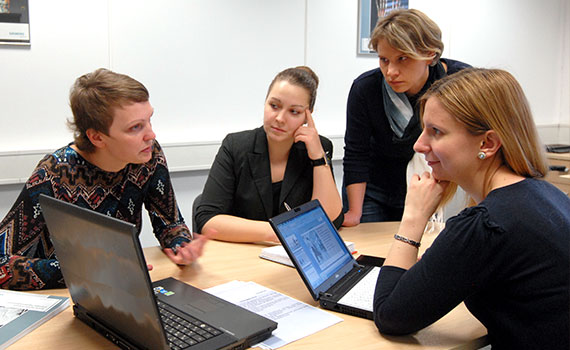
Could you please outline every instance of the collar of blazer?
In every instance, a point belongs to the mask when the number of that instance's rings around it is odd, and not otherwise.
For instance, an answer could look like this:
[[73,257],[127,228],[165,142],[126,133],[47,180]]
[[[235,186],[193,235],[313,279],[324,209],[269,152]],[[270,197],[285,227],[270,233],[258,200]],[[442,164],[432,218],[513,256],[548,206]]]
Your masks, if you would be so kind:
[[[267,140],[265,132],[262,127],[257,129],[254,138],[254,143],[253,152],[248,154],[249,165],[252,177],[268,218],[272,217],[273,210],[272,191],[271,175]],[[301,142],[297,142],[291,147],[284,176],[279,202],[283,203],[299,179],[305,168],[310,165],[307,154],[305,144]]]

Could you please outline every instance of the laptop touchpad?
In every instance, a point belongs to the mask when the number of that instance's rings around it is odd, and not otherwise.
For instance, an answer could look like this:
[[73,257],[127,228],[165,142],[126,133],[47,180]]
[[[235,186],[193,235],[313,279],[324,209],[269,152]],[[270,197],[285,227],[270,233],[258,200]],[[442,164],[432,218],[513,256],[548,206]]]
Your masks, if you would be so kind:
[[196,310],[194,311],[205,313],[214,311],[220,308],[223,304],[216,300],[199,299],[201,300],[195,300],[190,304],[186,304],[185,307],[191,310]]

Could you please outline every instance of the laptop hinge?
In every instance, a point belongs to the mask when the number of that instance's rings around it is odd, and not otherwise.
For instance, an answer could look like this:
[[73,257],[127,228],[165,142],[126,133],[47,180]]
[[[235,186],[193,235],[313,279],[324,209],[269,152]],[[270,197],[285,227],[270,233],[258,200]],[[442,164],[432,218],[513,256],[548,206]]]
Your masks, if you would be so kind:
[[321,297],[325,297],[329,298],[333,296],[331,293],[324,292],[320,291],[322,292],[319,292],[319,300]]

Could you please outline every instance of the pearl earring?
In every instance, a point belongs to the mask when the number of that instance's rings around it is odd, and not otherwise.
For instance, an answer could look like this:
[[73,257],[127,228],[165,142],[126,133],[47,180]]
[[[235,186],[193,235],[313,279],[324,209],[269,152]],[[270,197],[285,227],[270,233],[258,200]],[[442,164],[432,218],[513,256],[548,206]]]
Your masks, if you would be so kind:
[[482,160],[486,158],[486,154],[482,151],[480,151],[477,156],[480,160]]

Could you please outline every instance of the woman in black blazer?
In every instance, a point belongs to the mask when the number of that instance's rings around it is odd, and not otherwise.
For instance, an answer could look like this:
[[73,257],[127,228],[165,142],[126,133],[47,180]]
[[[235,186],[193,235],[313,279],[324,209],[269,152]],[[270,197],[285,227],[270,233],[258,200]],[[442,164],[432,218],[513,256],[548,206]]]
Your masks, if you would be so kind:
[[198,233],[205,229],[218,232],[210,238],[228,241],[247,242],[278,241],[267,220],[271,217],[313,199],[319,199],[325,211],[338,228],[343,220],[341,200],[334,179],[331,163],[333,148],[331,141],[318,135],[311,113],[315,104],[318,78],[309,67],[288,68],[279,73],[270,84],[265,102],[263,126],[259,128],[230,134],[224,139],[212,166],[194,217]]

